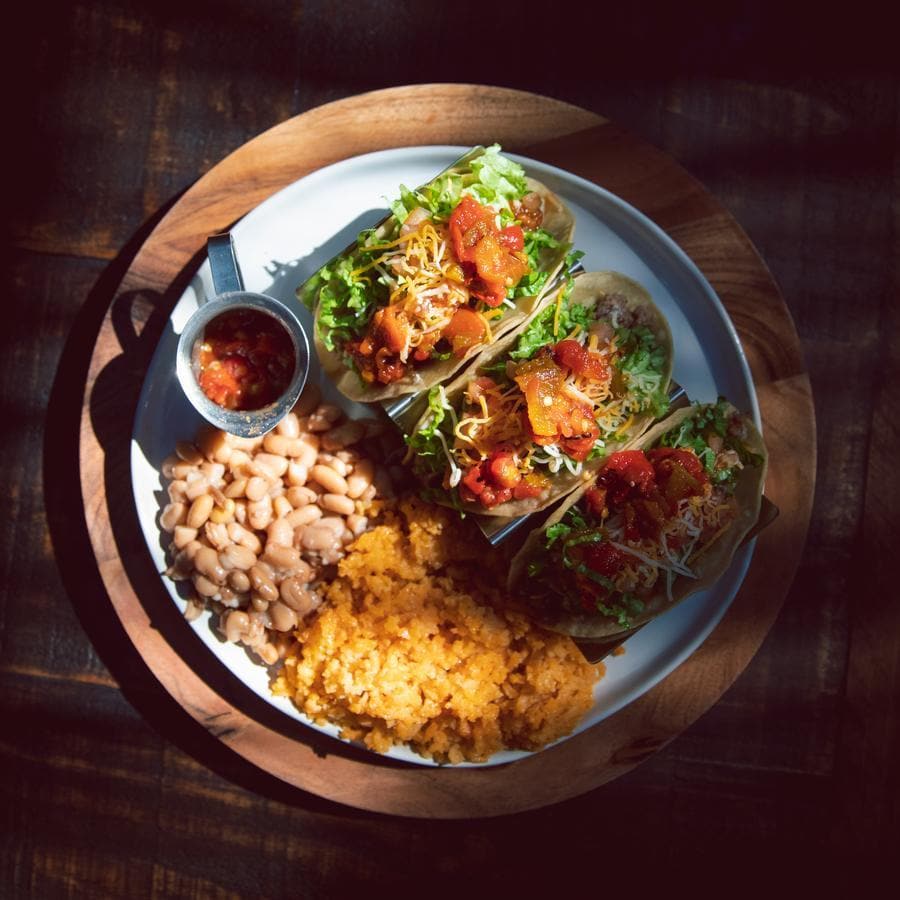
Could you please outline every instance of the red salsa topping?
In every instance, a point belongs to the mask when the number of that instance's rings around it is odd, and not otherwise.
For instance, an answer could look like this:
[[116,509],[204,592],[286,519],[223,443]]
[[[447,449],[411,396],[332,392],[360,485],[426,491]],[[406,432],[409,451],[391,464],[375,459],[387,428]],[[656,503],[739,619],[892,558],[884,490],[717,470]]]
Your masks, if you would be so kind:
[[294,374],[295,356],[293,344],[286,330],[276,319],[266,313],[251,309],[239,309],[219,315],[207,325],[202,339],[195,345],[194,356],[199,385],[208,398],[225,409],[245,411],[259,409],[277,400],[289,385]]

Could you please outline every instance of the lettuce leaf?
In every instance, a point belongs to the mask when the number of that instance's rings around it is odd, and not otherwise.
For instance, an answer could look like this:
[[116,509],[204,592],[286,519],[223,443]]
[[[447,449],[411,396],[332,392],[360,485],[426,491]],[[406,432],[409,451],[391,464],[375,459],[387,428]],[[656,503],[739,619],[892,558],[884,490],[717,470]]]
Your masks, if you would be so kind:
[[354,275],[354,267],[359,265],[359,257],[355,255],[341,257],[324,266],[301,287],[301,301],[312,311],[318,303],[317,323],[322,340],[327,349],[333,350],[360,333],[371,318],[381,299],[386,296],[387,289],[369,277],[362,278]]
[[439,432],[447,439],[452,421],[448,415],[449,409],[442,386],[436,384],[428,391],[428,408],[431,414],[427,423],[413,434],[406,437],[406,442],[416,456],[414,466],[421,473],[443,473],[447,462],[447,456]]
[[730,433],[728,426],[731,413],[727,402],[721,397],[713,404],[696,404],[694,415],[683,420],[680,425],[666,433],[659,440],[660,446],[689,449],[693,451],[703,463],[707,474],[714,483],[726,485],[733,483],[737,478],[738,467],[716,469],[715,464],[717,455],[710,447],[708,442],[710,437],[715,434],[723,440],[723,447],[737,452],[742,464],[749,466],[761,466],[762,458],[749,451],[743,442]]
[[[593,320],[592,310],[580,304],[571,304],[568,300],[575,282],[571,275],[562,289],[562,297],[557,328],[555,330],[557,303],[553,302],[540,312],[522,332],[514,348],[509,354],[510,358],[517,360],[530,359],[541,347],[552,345],[572,332],[577,326],[585,330]],[[567,257],[566,268],[570,268],[583,254],[576,252]]]
[[624,354],[618,364],[618,369],[628,377],[629,387],[637,394],[643,397],[645,406],[658,418],[665,414],[669,406],[668,397],[662,383],[662,374],[666,360],[664,348],[660,346],[651,330],[645,326],[638,326],[634,328],[620,328],[616,330],[617,343]]

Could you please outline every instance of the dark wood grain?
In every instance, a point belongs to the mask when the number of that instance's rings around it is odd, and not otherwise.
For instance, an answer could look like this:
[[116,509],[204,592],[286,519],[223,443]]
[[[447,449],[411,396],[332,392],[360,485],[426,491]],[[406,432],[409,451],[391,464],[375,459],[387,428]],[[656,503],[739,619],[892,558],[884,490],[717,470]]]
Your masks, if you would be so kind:
[[[707,4],[694,16],[681,6],[601,5],[545,47],[545,65],[500,65],[488,54],[470,54],[461,70],[449,6],[428,23],[405,4],[298,4],[285,0],[259,4],[77,2],[11,7],[4,73],[12,138],[8,143],[6,299],[13,316],[0,336],[6,477],[0,589],[0,838],[3,897],[215,896],[323,896],[342,888],[417,888],[558,893],[601,868],[604,888],[625,879],[629,891],[659,876],[670,891],[678,870],[698,890],[719,870],[728,885],[776,881],[782,891],[868,887],[898,844],[896,594],[891,569],[898,497],[893,462],[896,398],[898,88],[893,35],[882,10],[820,8],[815,15],[766,4]],[[177,196],[228,154],[265,130],[322,103],[395,84],[463,80],[498,84],[549,95],[590,110],[675,157],[738,221],[782,289],[817,401],[818,489],[806,552],[781,613],[756,655],[717,704],[672,742],[625,775],[592,792],[535,812],[472,822],[411,821],[350,810],[284,786],[232,754],[173,703],[136,654],[109,608],[81,522],[77,478],[77,404],[99,323],[137,249]],[[785,364],[762,331],[756,339],[755,376]],[[503,16],[511,46],[530,46],[535,18]],[[396,54],[398,20],[417,38]]]

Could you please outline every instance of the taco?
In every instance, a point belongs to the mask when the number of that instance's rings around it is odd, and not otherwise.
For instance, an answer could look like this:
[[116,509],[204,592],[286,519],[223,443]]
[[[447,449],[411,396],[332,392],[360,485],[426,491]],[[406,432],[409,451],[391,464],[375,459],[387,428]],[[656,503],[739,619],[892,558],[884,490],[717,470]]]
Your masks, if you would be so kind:
[[430,499],[470,512],[499,516],[517,516],[545,508],[589,478],[608,454],[631,443],[668,409],[667,392],[673,361],[672,339],[666,320],[642,286],[618,273],[596,272],[571,277],[525,325],[482,353],[469,369],[448,386],[436,385],[429,393],[429,407],[407,440],[415,473],[426,486]]
[[419,392],[448,379],[474,355],[525,320],[537,308],[570,250],[575,218],[559,198],[543,184],[527,177],[521,165],[501,155],[499,146],[477,147],[426,185],[413,192],[401,186],[399,199],[391,204],[391,214],[379,227],[361,232],[355,245],[328,263],[296,291],[314,315],[314,341],[322,367],[346,397],[367,403]]
[[589,641],[623,637],[688,596],[712,585],[727,569],[738,546],[759,517],[767,460],[764,442],[751,420],[722,399],[713,404],[696,404],[676,412],[647,432],[636,446],[609,456],[593,481],[574,492],[541,528],[532,532],[510,566],[509,586],[516,605],[547,628]]

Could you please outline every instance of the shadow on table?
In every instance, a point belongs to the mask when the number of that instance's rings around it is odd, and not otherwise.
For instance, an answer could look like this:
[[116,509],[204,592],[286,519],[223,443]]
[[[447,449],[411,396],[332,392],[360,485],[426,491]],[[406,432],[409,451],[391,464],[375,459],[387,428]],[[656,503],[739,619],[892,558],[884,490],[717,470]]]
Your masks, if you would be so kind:
[[[177,654],[226,702],[267,728],[310,746],[317,755],[336,755],[365,760],[367,764],[406,769],[415,765],[379,756],[326,736],[281,713],[243,684],[220,663],[187,624],[166,589],[148,553],[131,490],[131,451],[132,425],[145,373],[160,340],[175,338],[168,316],[205,256],[205,250],[197,253],[165,293],[146,289],[129,290],[124,279],[138,251],[168,208],[163,208],[139,230],[105,270],[86,299],[63,350],[48,405],[43,465],[48,522],[61,576],[83,628],[128,700],[162,736],[225,778],[266,797],[315,810],[353,810],[287,784],[250,763],[223,743],[229,732],[212,720],[202,725],[184,710],[158,681],[127,634],[108,595],[87,528],[81,487],[80,428],[91,427],[104,453],[103,482],[87,502],[106,503],[119,559],[130,583],[151,622]],[[348,243],[363,224],[371,224],[372,210],[310,256],[272,269],[274,290],[283,293],[286,275],[295,285]],[[107,313],[121,349],[98,373],[88,398],[84,396],[93,352]],[[88,402],[89,425],[82,422],[82,403]]]

